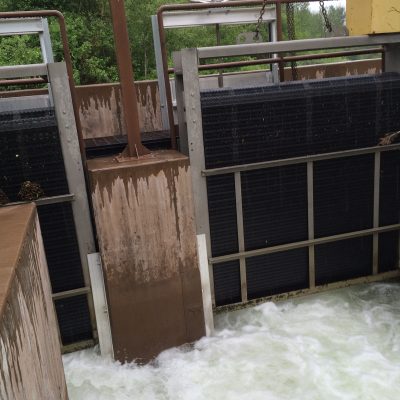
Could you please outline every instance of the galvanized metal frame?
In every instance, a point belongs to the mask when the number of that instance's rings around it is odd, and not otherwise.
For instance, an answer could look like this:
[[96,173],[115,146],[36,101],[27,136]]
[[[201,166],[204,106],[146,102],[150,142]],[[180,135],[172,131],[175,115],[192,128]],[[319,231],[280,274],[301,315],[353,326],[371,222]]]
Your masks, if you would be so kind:
[[65,63],[55,63],[47,65],[48,69],[48,74],[53,90],[53,98],[61,145],[64,161],[69,190],[73,194],[75,199],[72,203],[72,208],[82,267],[85,287],[80,289],[76,289],[74,293],[70,292],[68,297],[77,296],[87,293],[92,329],[95,338],[97,338],[96,320],[95,315],[93,301],[90,288],[90,279],[88,261],[87,255],[96,252],[94,236],[92,227],[83,166],[81,157],[77,131],[69,86],[69,80]]
[[[188,149],[190,158],[195,210],[196,224],[196,231],[197,235],[205,234],[207,243],[207,253],[211,255],[210,229],[206,180],[201,175],[201,171],[205,169],[205,159],[203,141],[202,116],[201,112],[200,85],[198,71],[198,61],[196,49],[186,49],[181,51],[181,62],[183,73],[184,97],[186,112],[186,122],[188,134]],[[211,262],[209,267],[212,303],[215,307],[215,299],[213,275]]]
[[[379,273],[379,233],[400,231],[400,223],[379,227],[379,210],[381,153],[400,149],[400,144],[373,147],[314,155],[212,169],[205,169],[204,147],[202,121],[199,76],[199,59],[231,56],[302,51],[306,50],[373,45],[377,44],[394,46],[399,51],[400,34],[378,36],[370,36],[304,40],[285,42],[227,46],[213,48],[185,49],[174,56],[176,80],[180,80],[179,91],[184,92],[176,97],[184,100],[185,104],[180,106],[178,117],[182,125],[186,118],[188,153],[190,157],[195,204],[197,234],[206,234],[207,250],[211,256],[210,231],[206,177],[233,173],[235,181],[235,195],[239,252],[217,257],[209,257],[209,267],[212,292],[214,289],[212,265],[236,260],[240,261],[241,303],[216,308],[222,311],[259,303],[264,301],[285,299],[295,296],[319,292],[323,290],[396,277],[400,277],[400,253],[396,270],[385,273]],[[249,251],[245,251],[244,242],[242,192],[241,177],[242,172],[298,164],[305,164],[307,169],[308,233],[308,240]],[[316,161],[345,158],[365,154],[374,154],[374,186],[373,209],[373,228],[315,239],[314,226],[314,165]],[[247,297],[246,266],[246,258],[281,252],[300,248],[308,248],[309,256],[309,285],[307,289],[250,301]],[[373,270],[371,276],[319,286],[315,283],[315,246],[326,243],[366,236],[373,236],[373,257],[372,262]],[[400,52],[392,54],[392,70],[400,71],[398,64]],[[215,308],[215,294],[212,293],[212,300]]]
[[[260,7],[251,7],[239,8],[227,7],[225,8],[214,8],[194,10],[175,11],[163,12],[163,28],[170,29],[216,25],[232,25],[257,23],[260,13]],[[164,75],[164,67],[162,57],[162,48],[161,44],[159,23],[157,15],[151,15],[154,50],[155,50],[156,65],[160,96],[161,109],[163,128],[167,131],[170,127],[168,112],[167,98]],[[272,40],[277,40],[276,10],[274,5],[267,7],[263,18],[263,22],[268,24],[272,32]],[[278,73],[276,65],[272,66],[274,82],[278,82]]]
[[367,36],[369,35],[361,36],[337,37],[318,39],[311,39],[288,41],[249,44],[231,45],[215,47],[208,47],[198,48],[198,56],[199,60],[213,58],[217,58],[241,56],[257,55],[269,53],[288,53],[312,50],[333,49],[338,48],[380,45],[391,45],[400,43],[400,34],[386,34],[388,35]]
[[[0,19],[0,36],[7,36],[33,34],[38,34],[40,43],[43,64],[37,64],[7,67],[1,67],[0,75],[3,79],[20,78],[28,76],[43,76],[47,75],[46,63],[54,63],[53,53],[47,18],[35,17],[33,18]],[[51,85],[48,83],[48,90],[50,94],[50,102],[52,101],[51,90]],[[30,67],[29,75],[25,69],[26,67]]]

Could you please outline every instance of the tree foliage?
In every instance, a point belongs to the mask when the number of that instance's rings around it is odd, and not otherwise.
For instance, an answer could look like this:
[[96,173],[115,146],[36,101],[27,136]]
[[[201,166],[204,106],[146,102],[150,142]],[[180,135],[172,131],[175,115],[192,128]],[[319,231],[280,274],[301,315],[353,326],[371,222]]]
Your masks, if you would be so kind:
[[[49,9],[58,9],[65,14],[73,64],[75,81],[79,84],[84,84],[116,81],[118,78],[110,13],[108,0],[17,0],[0,0],[0,10],[5,11]],[[168,3],[181,3],[183,0],[125,0],[127,16],[136,80],[156,78],[156,71],[151,20],[150,16],[155,14],[160,5]],[[40,62],[40,51],[37,38],[30,36],[17,36],[0,39],[0,65],[22,64]],[[171,60],[173,51],[186,47],[207,46],[216,44],[215,26],[172,30],[167,32],[168,53]],[[321,15],[310,12],[307,4],[298,4],[295,9],[296,33],[298,38],[321,37],[326,36]],[[235,44],[241,32],[254,30],[254,26],[221,26],[221,44]],[[55,60],[62,60],[62,50],[57,21],[50,18],[50,26]],[[328,12],[330,18],[336,28],[343,27],[345,16],[343,8],[329,7]],[[267,29],[263,27],[261,35],[265,41],[268,36]],[[286,21],[283,17],[284,35],[286,31]]]

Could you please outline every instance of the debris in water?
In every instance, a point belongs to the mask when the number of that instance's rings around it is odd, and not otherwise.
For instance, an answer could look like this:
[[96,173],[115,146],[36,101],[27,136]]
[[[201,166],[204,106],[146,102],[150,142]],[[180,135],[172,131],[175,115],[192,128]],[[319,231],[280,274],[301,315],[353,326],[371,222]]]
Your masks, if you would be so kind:
[[4,205],[10,202],[9,198],[8,197],[2,189],[0,189],[0,205]]
[[23,201],[34,201],[39,199],[39,198],[44,196],[44,192],[40,185],[40,184],[33,182],[30,181],[26,181],[22,183],[21,188],[18,194],[18,197]]
[[400,131],[395,132],[386,134],[383,138],[380,139],[379,145],[382,146],[390,145],[396,142],[396,140],[400,138]]

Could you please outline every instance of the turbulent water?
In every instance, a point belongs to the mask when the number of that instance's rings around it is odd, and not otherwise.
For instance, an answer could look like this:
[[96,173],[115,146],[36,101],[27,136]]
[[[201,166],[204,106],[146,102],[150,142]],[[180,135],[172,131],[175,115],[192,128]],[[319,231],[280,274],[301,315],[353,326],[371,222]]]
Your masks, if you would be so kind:
[[193,348],[177,348],[163,352],[151,366],[123,365],[102,360],[93,350],[65,356],[64,361],[70,400],[129,400],[180,400],[325,400],[338,399],[371,400],[400,399],[400,284],[390,283],[379,283],[322,294],[276,304],[268,303],[246,310],[218,316],[216,320],[216,332],[212,338],[204,338],[196,343]]

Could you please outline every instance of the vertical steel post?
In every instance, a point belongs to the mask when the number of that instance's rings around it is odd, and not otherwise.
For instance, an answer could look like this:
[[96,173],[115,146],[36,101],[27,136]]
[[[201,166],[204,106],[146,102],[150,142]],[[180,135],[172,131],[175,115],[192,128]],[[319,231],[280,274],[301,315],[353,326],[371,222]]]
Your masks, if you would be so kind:
[[111,12],[117,63],[119,72],[123,110],[123,114],[126,126],[128,143],[127,149],[129,157],[138,157],[150,153],[148,149],[143,146],[141,142],[141,135],[140,131],[136,89],[134,83],[134,79],[131,54],[127,26],[124,3],[124,0],[109,0]]
[[[373,228],[378,228],[379,226],[380,200],[380,181],[381,159],[381,153],[376,151],[374,159],[374,194],[373,217]],[[375,233],[373,236],[373,274],[376,275],[379,273],[379,234]]]
[[[315,237],[314,218],[314,163],[311,161],[307,163],[307,184],[308,218],[308,239],[313,241]],[[316,287],[315,266],[315,246],[311,244],[308,248],[309,252],[309,285],[310,289],[314,289]]]
[[[200,90],[200,86],[198,70],[198,58],[197,49],[185,49],[181,51],[184,91],[184,97],[186,108],[186,115],[190,161],[195,209],[196,225],[197,235],[205,234],[207,241],[207,253],[211,255],[210,229],[206,178],[202,176],[201,172],[205,169],[205,158],[203,136]],[[213,305],[215,305],[215,299],[213,275],[213,268],[210,262],[209,267],[211,293]]]
[[[243,213],[242,191],[241,178],[241,171],[234,173],[235,185],[236,211],[237,225],[239,252],[244,252],[245,250],[244,230]],[[239,261],[240,263],[241,293],[242,302],[247,302],[248,298],[247,291],[247,280],[246,261],[245,257],[241,256]]]

